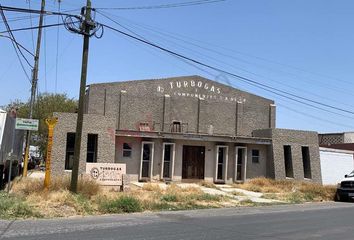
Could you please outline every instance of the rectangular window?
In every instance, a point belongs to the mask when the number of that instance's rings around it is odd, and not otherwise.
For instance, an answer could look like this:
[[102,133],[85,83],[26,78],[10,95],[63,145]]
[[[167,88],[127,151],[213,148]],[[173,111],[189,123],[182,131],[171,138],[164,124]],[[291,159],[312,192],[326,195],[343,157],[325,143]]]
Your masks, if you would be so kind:
[[123,157],[131,157],[132,153],[132,148],[130,143],[123,143]]
[[259,163],[260,153],[260,151],[256,149],[253,149],[252,152],[252,163]]
[[97,161],[97,149],[98,135],[96,134],[88,134],[87,143],[87,151],[86,162],[92,163],[96,163]]
[[311,167],[310,160],[309,147],[305,146],[303,146],[302,149],[302,158],[303,162],[304,178],[312,179],[311,178]]
[[65,170],[72,170],[73,166],[74,151],[75,143],[75,133],[67,133],[66,143],[66,147],[65,164]]
[[290,178],[294,178],[293,172],[292,159],[291,146],[287,145],[283,146],[284,150],[284,154],[285,168],[286,177]]

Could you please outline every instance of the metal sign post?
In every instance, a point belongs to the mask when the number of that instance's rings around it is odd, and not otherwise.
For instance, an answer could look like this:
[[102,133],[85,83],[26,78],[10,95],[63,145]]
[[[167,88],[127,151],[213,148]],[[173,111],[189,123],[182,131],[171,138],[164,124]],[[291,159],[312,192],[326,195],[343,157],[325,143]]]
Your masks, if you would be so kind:
[[53,118],[49,118],[45,120],[46,123],[48,127],[48,135],[47,152],[45,166],[46,166],[44,183],[44,187],[48,189],[50,184],[51,176],[51,156],[53,141],[53,134],[55,125],[57,124],[58,118],[54,117]]
[[[28,119],[20,118],[16,118],[16,120],[15,129],[20,130],[34,131],[38,131],[39,124],[39,120],[35,119]],[[29,155],[29,143],[27,148],[26,146],[24,161],[23,174],[24,177],[28,176],[27,175]]]

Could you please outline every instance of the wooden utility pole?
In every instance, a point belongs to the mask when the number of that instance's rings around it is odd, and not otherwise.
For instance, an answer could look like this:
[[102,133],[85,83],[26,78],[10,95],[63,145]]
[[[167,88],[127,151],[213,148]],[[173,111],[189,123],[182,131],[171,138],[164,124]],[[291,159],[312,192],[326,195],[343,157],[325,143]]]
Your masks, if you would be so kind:
[[87,0],[87,4],[86,4],[84,21],[82,22],[81,29],[84,37],[83,48],[82,60],[81,79],[80,84],[79,103],[77,117],[77,122],[75,138],[74,158],[72,171],[70,191],[76,193],[77,191],[78,175],[80,156],[81,144],[83,121],[84,101],[86,86],[87,68],[89,47],[90,31],[94,28],[94,24],[91,18],[91,1]]
[[[40,15],[38,32],[37,41],[36,51],[34,59],[34,67],[32,71],[32,85],[31,89],[30,108],[29,119],[32,119],[33,115],[33,111],[35,99],[36,90],[37,90],[38,75],[39,59],[40,53],[41,39],[42,33],[43,19],[43,15],[45,7],[45,0],[41,0],[41,11]],[[24,159],[24,163],[23,176],[26,177],[27,175],[29,156],[29,149],[31,136],[31,132],[27,131],[25,155]]]

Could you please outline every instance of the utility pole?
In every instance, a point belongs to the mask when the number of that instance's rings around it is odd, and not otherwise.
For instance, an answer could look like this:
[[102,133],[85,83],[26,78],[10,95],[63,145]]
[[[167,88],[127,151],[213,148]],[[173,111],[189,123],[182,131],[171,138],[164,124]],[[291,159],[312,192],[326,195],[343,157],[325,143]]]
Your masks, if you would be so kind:
[[[32,71],[32,85],[31,89],[30,108],[29,119],[32,119],[33,115],[33,111],[35,99],[35,96],[37,88],[38,76],[39,58],[40,54],[41,38],[42,34],[43,18],[43,14],[45,7],[45,0],[41,0],[41,11],[40,15],[38,32],[37,41],[36,51],[34,59],[34,67]],[[27,130],[26,141],[26,147],[25,152],[24,163],[23,176],[26,177],[27,175],[29,156],[29,149],[31,136],[31,132]]]
[[84,8],[85,12],[82,11],[82,14],[85,14],[84,19],[81,26],[81,30],[84,37],[83,48],[82,60],[81,79],[80,84],[79,103],[77,117],[77,122],[75,138],[74,158],[72,171],[70,191],[74,193],[78,192],[77,191],[78,175],[80,156],[81,144],[82,133],[83,119],[84,105],[84,101],[86,86],[87,68],[89,47],[90,31],[95,28],[95,24],[91,18],[91,0],[87,0],[86,8]]

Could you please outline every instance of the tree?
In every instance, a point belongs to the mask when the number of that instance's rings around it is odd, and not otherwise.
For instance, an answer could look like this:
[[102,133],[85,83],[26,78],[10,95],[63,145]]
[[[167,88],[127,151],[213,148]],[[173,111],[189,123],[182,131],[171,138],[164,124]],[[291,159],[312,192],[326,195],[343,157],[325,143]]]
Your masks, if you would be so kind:
[[[48,132],[47,127],[44,121],[47,118],[52,116],[54,112],[68,112],[75,113],[77,110],[77,100],[69,98],[66,94],[43,93],[38,95],[34,108],[33,113],[33,119],[39,119],[39,128],[38,132],[33,132],[32,135],[33,136],[31,144],[39,147],[43,157],[45,155],[47,144],[47,138]],[[26,103],[16,100],[5,106],[5,110],[9,110],[13,108],[17,108],[17,117],[24,118],[28,118],[29,112],[29,101]]]

